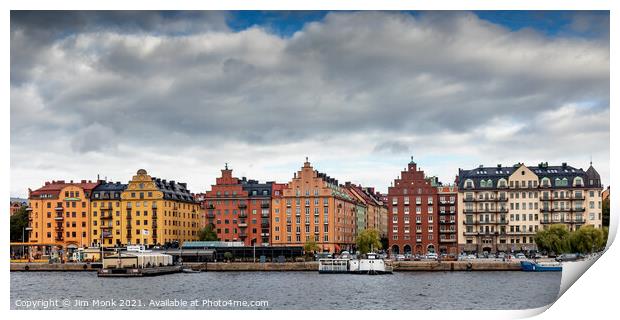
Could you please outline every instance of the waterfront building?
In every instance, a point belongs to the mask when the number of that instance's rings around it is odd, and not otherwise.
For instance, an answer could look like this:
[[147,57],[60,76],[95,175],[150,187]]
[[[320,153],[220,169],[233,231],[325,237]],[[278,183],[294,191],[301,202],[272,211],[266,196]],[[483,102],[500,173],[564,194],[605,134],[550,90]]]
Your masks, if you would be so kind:
[[608,185],[607,187],[602,193],[602,200],[604,201],[609,199],[610,193],[610,188]]
[[457,222],[458,188],[456,185],[438,185],[437,188],[439,236],[439,252],[449,254],[458,254],[458,232],[459,226]]
[[375,229],[380,233],[380,237],[385,238],[387,237],[387,208],[379,198],[375,192],[374,188],[366,188],[359,185],[355,185],[347,181],[345,185],[352,195],[357,198],[357,200],[363,203],[365,207],[365,217],[362,222],[358,217],[357,222],[357,228],[358,232],[364,229]]
[[270,213],[272,189],[273,182],[261,183],[255,180],[239,179],[232,176],[232,171],[227,164],[221,172],[221,177],[216,178],[216,184],[211,186],[211,190],[205,193],[203,205],[206,211],[207,221],[217,233],[218,237],[221,241],[241,241],[248,246],[261,245],[270,245]]
[[293,178],[289,183],[282,187],[282,195],[274,197],[273,203],[280,206],[272,217],[272,245],[277,246],[303,246],[307,241],[314,240],[323,252],[339,252],[353,249],[355,242],[357,212],[356,207],[356,201],[343,186],[339,185],[337,180],[326,175],[314,169],[306,158],[302,168],[294,174]]
[[59,180],[45,183],[41,188],[34,190],[29,189],[29,205],[27,209],[29,213],[29,223],[27,229],[29,233],[29,244],[36,246],[52,246],[64,249],[75,249],[89,245],[91,241],[90,231],[91,207],[90,197],[93,190],[99,185],[99,181],[94,182],[83,180],[78,182]]
[[[171,243],[197,240],[200,227],[202,213],[200,207],[187,187],[186,183],[182,183],[172,180],[168,181],[164,179],[149,176],[145,169],[139,169],[125,189],[121,194],[121,215],[125,221],[121,226],[122,245],[129,244],[162,245]],[[93,212],[93,218],[97,218],[99,210]]]
[[128,242],[122,236],[126,219],[121,214],[122,210],[121,195],[128,185],[117,182],[112,182],[102,181],[92,190],[91,199],[92,212],[93,216],[90,220],[91,226],[90,225],[92,243],[90,244],[94,246],[101,244],[105,247],[119,246]]
[[584,225],[589,224],[598,228],[602,228],[602,189],[599,175],[591,164],[587,171],[569,166],[565,163],[560,166],[549,166],[545,163],[529,167],[521,163],[510,167],[499,165],[492,167],[481,166],[471,170],[459,170],[458,183],[458,221],[462,221],[463,229],[458,234],[459,251],[474,252],[522,251],[536,249],[534,238],[536,232],[553,224],[564,224],[570,230],[575,230]]
[[388,240],[392,254],[406,253],[415,254],[425,254],[437,251],[438,246],[439,232],[437,215],[438,209],[437,197],[438,191],[431,179],[427,179],[423,171],[418,168],[412,157],[407,167],[388,189]]

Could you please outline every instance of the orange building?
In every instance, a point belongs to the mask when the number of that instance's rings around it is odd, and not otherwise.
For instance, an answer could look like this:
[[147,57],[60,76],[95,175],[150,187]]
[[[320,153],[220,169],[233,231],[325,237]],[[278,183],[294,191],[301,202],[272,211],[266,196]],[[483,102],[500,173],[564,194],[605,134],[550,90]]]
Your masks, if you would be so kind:
[[[283,186],[279,195],[274,191],[272,202],[274,207],[272,213],[272,245],[277,246],[302,246],[310,240],[314,240],[323,252],[339,252],[343,250],[352,250],[355,242],[356,222],[356,202],[343,187],[339,185],[337,180],[315,170],[314,170],[307,159],[300,171],[296,172],[293,178],[287,185]],[[280,186],[275,190],[279,191]]]
[[87,246],[92,242],[89,231],[91,214],[90,196],[92,191],[99,183],[83,180],[79,183],[60,181],[46,182],[44,186],[34,191],[29,189],[29,235],[29,242],[34,245],[53,245],[63,249],[72,249]]

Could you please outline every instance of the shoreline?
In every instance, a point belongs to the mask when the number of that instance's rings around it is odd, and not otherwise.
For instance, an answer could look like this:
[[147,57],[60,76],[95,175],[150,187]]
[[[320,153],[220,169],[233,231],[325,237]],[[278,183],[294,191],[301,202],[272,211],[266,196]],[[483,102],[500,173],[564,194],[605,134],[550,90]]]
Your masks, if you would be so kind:
[[[392,262],[393,270],[397,272],[438,271],[521,271],[519,260],[507,262],[501,261],[473,261],[396,261]],[[274,272],[301,271],[314,272],[318,272],[318,262],[315,261],[305,262],[268,263],[248,262],[229,262],[187,263],[183,265],[188,269],[206,272],[237,272],[241,271],[254,272],[261,272],[265,271]],[[84,263],[66,263],[62,264],[58,263],[54,264],[44,263],[16,263],[12,262],[10,265],[10,272],[78,272],[96,271],[100,269],[100,264]]]

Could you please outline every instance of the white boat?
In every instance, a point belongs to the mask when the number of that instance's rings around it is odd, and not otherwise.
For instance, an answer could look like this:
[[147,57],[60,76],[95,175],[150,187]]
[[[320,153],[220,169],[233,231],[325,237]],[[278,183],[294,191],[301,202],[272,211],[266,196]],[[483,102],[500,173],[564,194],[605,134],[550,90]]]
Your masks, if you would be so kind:
[[319,259],[319,273],[343,273],[366,274],[391,274],[393,270],[391,265],[389,265],[382,259],[377,258],[375,253],[367,254],[367,258],[363,259]]

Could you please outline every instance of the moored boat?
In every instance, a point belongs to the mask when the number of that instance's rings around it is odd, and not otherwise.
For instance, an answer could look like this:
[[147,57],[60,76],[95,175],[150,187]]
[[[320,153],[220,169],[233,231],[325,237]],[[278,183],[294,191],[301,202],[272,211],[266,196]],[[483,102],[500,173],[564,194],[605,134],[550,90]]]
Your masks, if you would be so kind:
[[103,267],[96,273],[100,277],[134,277],[153,276],[174,273],[182,272],[182,266],[173,264],[172,256],[165,254],[159,254],[148,252],[131,252],[123,253],[119,252],[115,254],[106,256],[102,260]]
[[522,261],[520,262],[522,271],[533,272],[539,272],[558,271],[562,271],[562,267],[561,263],[555,262],[538,262],[526,261]]
[[366,274],[391,274],[393,271],[392,266],[382,259],[378,259],[375,254],[368,254],[366,259],[319,259],[319,273],[343,273]]

